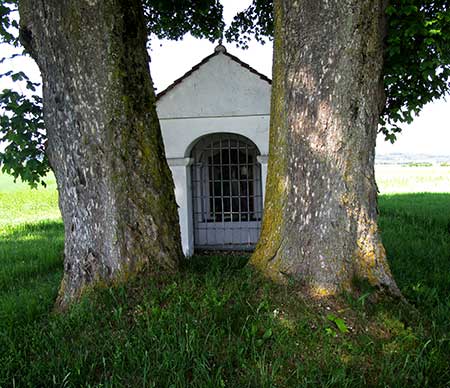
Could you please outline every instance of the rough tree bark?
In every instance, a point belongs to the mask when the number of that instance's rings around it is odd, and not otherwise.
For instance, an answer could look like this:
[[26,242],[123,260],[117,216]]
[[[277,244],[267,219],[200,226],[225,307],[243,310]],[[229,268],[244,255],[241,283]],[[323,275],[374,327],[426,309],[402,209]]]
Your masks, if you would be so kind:
[[374,173],[374,160],[378,118],[384,103],[382,76],[383,54],[383,39],[385,31],[384,0],[275,0],[275,35],[269,166],[264,218],[260,240],[251,262],[273,279],[284,281],[291,277],[302,282],[312,295],[329,295],[344,290],[351,290],[354,278],[366,279],[369,283],[394,294],[400,294],[391,275],[377,225],[377,194]]
[[85,287],[95,281],[117,279],[146,266],[157,269],[175,270],[182,253],[172,177],[166,162],[160,129],[155,107],[155,98],[148,66],[149,60],[146,48],[146,33],[141,2],[137,0],[19,0],[21,41],[39,65],[43,80],[44,115],[48,138],[48,155],[57,180],[60,206],[65,227],[65,250],[64,275],[56,305],[62,308],[78,297]]

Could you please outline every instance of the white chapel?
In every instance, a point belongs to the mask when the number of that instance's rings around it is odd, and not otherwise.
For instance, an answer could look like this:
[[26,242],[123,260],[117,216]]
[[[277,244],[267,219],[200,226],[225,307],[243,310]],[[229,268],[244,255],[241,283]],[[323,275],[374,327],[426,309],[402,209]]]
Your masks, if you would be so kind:
[[224,46],[218,45],[213,52],[157,96],[157,110],[160,121],[167,159],[174,178],[176,199],[178,205],[182,243],[184,254],[189,257],[197,250],[252,250],[259,238],[263,208],[268,156],[271,80],[226,51]]

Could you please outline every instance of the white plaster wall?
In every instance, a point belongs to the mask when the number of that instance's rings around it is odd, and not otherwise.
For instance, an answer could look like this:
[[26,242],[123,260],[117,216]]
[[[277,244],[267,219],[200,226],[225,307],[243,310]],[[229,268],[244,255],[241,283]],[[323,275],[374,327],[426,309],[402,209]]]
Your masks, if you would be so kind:
[[271,85],[223,53],[218,53],[199,68],[160,98],[157,105],[159,119],[187,117],[213,117],[270,114],[270,99]]
[[259,116],[223,117],[205,118],[165,119],[160,119],[161,128],[165,147],[166,158],[176,158],[189,157],[193,146],[203,136],[215,133],[230,133],[242,135],[253,141],[258,148],[261,155],[267,155],[269,142],[269,115],[263,115]]
[[175,197],[178,207],[178,211],[183,253],[189,257],[194,253],[194,240],[192,224],[192,199],[190,166],[191,160],[190,158],[180,158],[178,159],[168,159],[168,163],[171,170],[175,186]]

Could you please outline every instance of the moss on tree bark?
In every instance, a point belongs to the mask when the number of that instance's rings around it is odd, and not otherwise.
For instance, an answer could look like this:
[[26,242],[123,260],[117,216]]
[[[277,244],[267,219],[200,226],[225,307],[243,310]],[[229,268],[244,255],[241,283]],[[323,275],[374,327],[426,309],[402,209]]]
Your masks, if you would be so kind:
[[375,145],[378,119],[384,103],[382,77],[383,55],[383,40],[385,32],[384,0],[331,0],[309,1],[276,0],[275,5],[275,30],[273,83],[270,134],[270,154],[264,216],[260,240],[251,260],[252,264],[274,279],[280,281],[293,278],[303,283],[308,292],[314,295],[327,295],[346,290],[351,290],[354,278],[366,279],[370,284],[394,294],[400,294],[391,275],[377,225],[377,196],[374,172]]
[[43,77],[44,115],[48,138],[48,156],[57,179],[61,210],[65,227],[65,247],[64,274],[57,305],[63,308],[80,295],[85,287],[97,281],[106,281],[123,277],[145,266],[160,270],[176,270],[182,254],[178,220],[172,177],[166,161],[159,123],[155,108],[155,98],[148,66],[149,60],[146,48],[147,37],[141,2],[137,0],[56,0],[41,1],[21,0],[19,4],[21,40],[38,64]]

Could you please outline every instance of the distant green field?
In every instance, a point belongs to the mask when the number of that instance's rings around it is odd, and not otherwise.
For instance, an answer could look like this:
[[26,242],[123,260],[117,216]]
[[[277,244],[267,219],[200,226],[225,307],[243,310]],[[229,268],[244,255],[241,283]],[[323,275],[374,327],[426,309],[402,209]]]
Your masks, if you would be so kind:
[[[431,174],[429,168],[405,167],[392,170],[376,170],[380,189],[380,227],[393,274],[409,306],[395,301],[371,304],[371,288],[363,285],[359,297],[348,296],[315,304],[303,298],[295,284],[283,287],[273,284],[245,265],[247,258],[230,256],[198,256],[186,262],[182,273],[155,277],[140,276],[123,285],[96,288],[87,298],[64,314],[54,314],[52,308],[62,274],[63,227],[58,210],[54,179],[49,178],[48,188],[31,191],[23,184],[14,185],[9,177],[0,175],[0,387],[336,387],[450,387],[450,381],[450,190],[445,190],[450,169],[443,169]],[[413,191],[444,191],[440,193],[418,193]]]
[[442,167],[443,166],[418,167],[414,167],[398,165],[376,165],[375,170],[378,187],[381,194],[392,193],[433,192],[445,192],[450,193],[450,166]]

